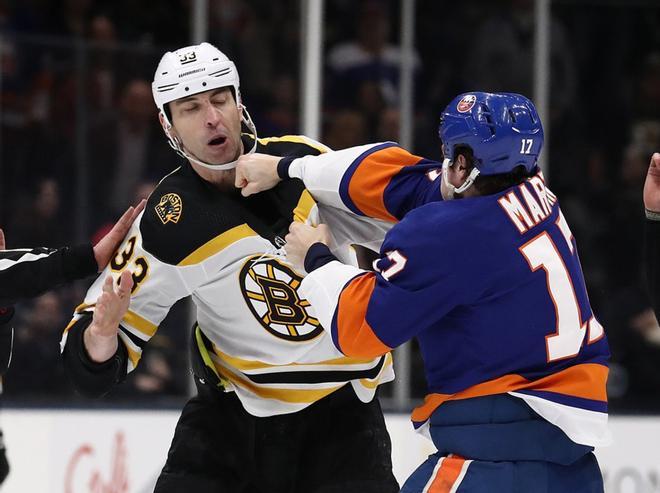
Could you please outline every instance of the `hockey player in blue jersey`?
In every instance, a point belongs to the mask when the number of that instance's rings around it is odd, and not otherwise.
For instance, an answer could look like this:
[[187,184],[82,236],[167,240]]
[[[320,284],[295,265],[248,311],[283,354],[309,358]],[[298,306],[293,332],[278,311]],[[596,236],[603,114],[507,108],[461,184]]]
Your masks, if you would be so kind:
[[284,178],[301,178],[316,200],[367,218],[397,222],[385,238],[373,273],[339,263],[325,246],[333,241],[328,229],[292,225],[285,246],[290,259],[297,258],[307,271],[300,292],[314,307],[325,330],[330,332],[338,349],[347,356],[369,357],[384,353],[417,336],[424,360],[428,391],[425,402],[411,414],[416,429],[430,436],[438,450],[408,478],[401,492],[466,493],[505,492],[533,493],[602,492],[604,483],[592,448],[608,443],[606,383],[609,353],[604,331],[591,310],[574,237],[536,162],[543,146],[543,126],[531,101],[521,95],[473,92],[456,97],[442,113],[440,129],[444,158],[442,165],[414,156],[392,143],[362,146],[315,157],[277,160],[254,155],[240,163],[236,181],[246,195],[265,189]]

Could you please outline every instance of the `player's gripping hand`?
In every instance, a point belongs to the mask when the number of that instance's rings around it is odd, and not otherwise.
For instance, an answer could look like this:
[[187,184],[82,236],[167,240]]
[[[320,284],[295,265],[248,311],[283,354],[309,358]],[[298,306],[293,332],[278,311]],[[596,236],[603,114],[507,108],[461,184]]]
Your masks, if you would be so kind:
[[285,238],[286,243],[285,248],[287,254],[287,258],[299,272],[304,272],[304,262],[307,252],[312,245],[319,242],[328,245],[330,244],[330,236],[329,229],[326,224],[321,224],[315,227],[297,222],[293,222],[289,228],[289,232]]
[[277,172],[277,167],[280,157],[267,155],[258,153],[243,155],[239,158],[236,168],[235,183],[236,188],[241,188],[241,193],[244,197],[270,189],[274,187],[281,180]]
[[652,156],[644,186],[643,193],[643,199],[646,210],[660,215],[660,153],[654,153]]
[[119,278],[120,282],[118,286],[114,285],[112,276],[108,276],[103,285],[101,294],[96,303],[92,322],[84,334],[84,344],[90,359],[95,362],[100,363],[107,361],[115,354],[118,346],[117,336],[119,329],[119,323],[129,308],[131,290],[133,286],[133,279],[130,271],[124,269]]

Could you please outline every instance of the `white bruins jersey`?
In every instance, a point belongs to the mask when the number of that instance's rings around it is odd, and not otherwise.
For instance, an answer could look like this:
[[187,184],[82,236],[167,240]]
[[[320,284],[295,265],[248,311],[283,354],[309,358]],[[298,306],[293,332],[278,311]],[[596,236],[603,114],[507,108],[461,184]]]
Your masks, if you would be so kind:
[[[389,225],[381,221],[356,217],[332,207],[319,207],[299,180],[285,180],[272,190],[244,199],[238,191],[220,192],[199,177],[187,163],[162,180],[111,262],[90,288],[83,303],[76,310],[70,327],[87,312],[92,311],[108,273],[116,278],[127,267],[133,272],[134,285],[129,310],[120,324],[120,338],[128,352],[128,373],[136,367],[144,347],[176,301],[190,295],[196,308],[198,348],[206,364],[218,375],[226,390],[234,390],[248,413],[257,416],[268,416],[299,411],[350,382],[362,402],[372,401],[378,384],[394,379],[391,354],[371,359],[348,358],[338,351],[308,302],[299,293],[302,275],[294,270],[280,247],[291,220],[315,224],[320,221],[328,224],[333,234],[333,252],[344,261],[351,261],[351,244],[359,244],[378,250]],[[271,148],[289,141],[284,138],[260,140],[258,151],[274,154],[285,151]],[[299,145],[309,146],[309,142],[294,136]],[[63,337],[62,348],[66,342],[68,326]]]

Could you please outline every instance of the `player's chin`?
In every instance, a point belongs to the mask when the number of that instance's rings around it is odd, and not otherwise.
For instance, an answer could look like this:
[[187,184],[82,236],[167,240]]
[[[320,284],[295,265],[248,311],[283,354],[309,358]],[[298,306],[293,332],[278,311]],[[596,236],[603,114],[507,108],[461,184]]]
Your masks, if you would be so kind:
[[226,144],[222,146],[216,146],[216,148],[211,148],[207,154],[207,162],[213,165],[221,165],[229,163],[234,161],[238,159],[239,155],[238,150],[233,146],[227,146]]

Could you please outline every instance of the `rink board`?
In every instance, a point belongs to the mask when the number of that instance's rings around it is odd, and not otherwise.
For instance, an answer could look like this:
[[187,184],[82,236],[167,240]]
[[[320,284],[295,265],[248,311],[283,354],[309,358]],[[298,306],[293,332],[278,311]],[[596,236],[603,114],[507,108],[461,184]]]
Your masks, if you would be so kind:
[[[12,472],[2,488],[2,493],[144,493],[151,492],[164,460],[178,416],[176,411],[153,411],[3,410],[0,414],[0,424],[4,432]],[[641,418],[617,417],[611,419],[615,440],[615,445],[596,451],[605,476],[607,493],[660,493],[660,417]],[[431,443],[413,432],[407,415],[388,415],[386,419],[393,443],[393,460],[396,478],[401,482],[433,449]]]

